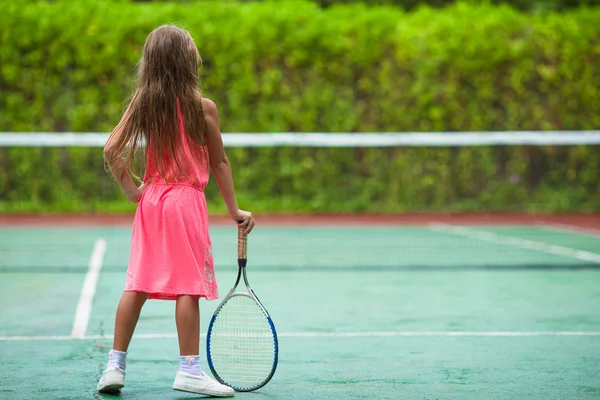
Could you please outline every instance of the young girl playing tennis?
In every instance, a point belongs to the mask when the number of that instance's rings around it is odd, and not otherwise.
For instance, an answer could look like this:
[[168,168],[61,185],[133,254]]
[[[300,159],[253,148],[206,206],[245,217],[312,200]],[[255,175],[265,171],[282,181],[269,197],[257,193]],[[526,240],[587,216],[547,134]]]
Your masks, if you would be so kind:
[[[252,214],[238,208],[233,185],[231,170],[223,146],[215,103],[201,96],[198,73],[200,57],[192,37],[185,31],[173,26],[164,25],[156,29],[147,37],[138,69],[137,88],[120,122],[107,141],[104,151],[106,163],[128,199],[139,204],[134,218],[130,257],[125,287],[116,314],[113,348],[109,353],[107,367],[98,383],[97,390],[106,393],[118,392],[124,385],[126,354],[142,308],[147,299],[176,300],[175,315],[180,351],[180,365],[172,389],[213,396],[229,397],[234,395],[234,390],[217,382],[203,372],[199,364],[199,297],[211,300],[218,298],[209,233],[207,207],[203,190],[208,183],[210,166],[232,218],[249,233],[255,224]],[[135,174],[134,157],[142,142],[146,144],[142,151],[145,168],[142,186],[137,187],[129,176]]]

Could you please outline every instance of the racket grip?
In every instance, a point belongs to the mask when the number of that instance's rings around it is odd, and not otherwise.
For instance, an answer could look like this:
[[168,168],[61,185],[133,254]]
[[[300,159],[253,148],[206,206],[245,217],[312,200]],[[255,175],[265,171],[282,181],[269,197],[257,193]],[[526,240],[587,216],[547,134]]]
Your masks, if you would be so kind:
[[238,226],[238,259],[241,260],[246,260],[247,258],[247,234],[244,232],[245,228],[241,226]]

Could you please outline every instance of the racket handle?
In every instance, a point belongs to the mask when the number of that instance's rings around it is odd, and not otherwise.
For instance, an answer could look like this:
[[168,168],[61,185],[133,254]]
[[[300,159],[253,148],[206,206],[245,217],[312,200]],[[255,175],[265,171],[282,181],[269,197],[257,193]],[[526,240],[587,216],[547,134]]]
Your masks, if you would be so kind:
[[247,258],[247,234],[244,232],[245,228],[241,226],[238,226],[238,260],[246,260]]

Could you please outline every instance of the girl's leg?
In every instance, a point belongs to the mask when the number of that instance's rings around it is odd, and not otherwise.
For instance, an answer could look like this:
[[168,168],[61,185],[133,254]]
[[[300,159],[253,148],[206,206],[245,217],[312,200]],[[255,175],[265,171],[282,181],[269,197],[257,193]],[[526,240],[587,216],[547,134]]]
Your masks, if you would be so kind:
[[177,298],[175,314],[178,334],[180,352],[180,356],[190,356],[199,355],[200,322],[199,307],[199,296],[182,295]]
[[233,397],[235,393],[233,389],[219,383],[203,372],[200,366],[199,345],[200,334],[199,313],[199,296],[182,295],[178,297],[176,304],[176,322],[178,334],[180,351],[180,368],[173,384],[173,389],[181,391],[220,397]]
[[139,318],[143,306],[148,297],[148,293],[138,292],[124,292],[119,303],[116,315],[113,349],[122,352],[127,352],[128,348]]
[[117,393],[124,385],[127,350],[139,318],[140,313],[143,306],[148,297],[148,293],[132,292],[124,292],[118,305],[115,324],[115,330],[113,346],[109,353],[107,367],[99,381],[97,387],[98,391],[104,393]]

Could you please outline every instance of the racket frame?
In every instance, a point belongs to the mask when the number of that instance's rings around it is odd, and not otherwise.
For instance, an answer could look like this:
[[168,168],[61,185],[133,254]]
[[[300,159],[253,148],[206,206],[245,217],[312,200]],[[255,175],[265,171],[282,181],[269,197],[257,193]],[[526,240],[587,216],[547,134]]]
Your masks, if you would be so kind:
[[[263,387],[269,382],[274,375],[278,364],[278,357],[279,349],[276,329],[268,312],[262,304],[250,286],[248,282],[246,270],[247,260],[247,233],[246,235],[241,225],[238,229],[238,272],[235,284],[215,310],[211,319],[208,329],[206,341],[206,349],[208,365],[212,373],[216,380],[225,385],[231,385],[223,380],[215,369],[211,356],[210,347],[212,332],[213,327],[219,312],[230,299],[236,296],[242,296],[251,298],[262,311],[270,326],[273,335],[274,345],[274,361],[269,375],[259,384],[248,388],[243,388],[231,386],[235,391],[242,392],[251,392]],[[247,291],[236,291],[242,277]]]

